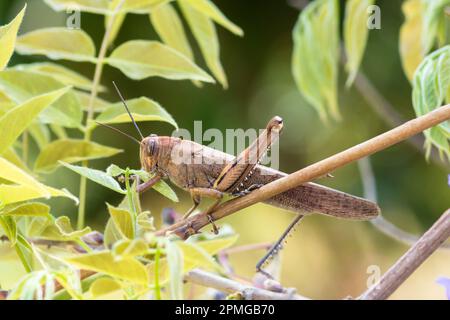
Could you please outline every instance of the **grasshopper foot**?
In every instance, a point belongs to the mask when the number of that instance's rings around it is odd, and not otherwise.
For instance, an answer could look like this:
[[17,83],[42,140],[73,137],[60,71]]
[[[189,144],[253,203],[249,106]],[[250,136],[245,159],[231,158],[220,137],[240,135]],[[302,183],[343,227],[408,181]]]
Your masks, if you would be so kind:
[[213,217],[209,214],[207,214],[207,217],[209,222],[212,226],[213,228],[212,232],[216,235],[219,233],[219,229],[215,223],[214,222]]
[[251,184],[247,189],[240,191],[238,191],[232,194],[233,196],[240,197],[248,194],[257,189],[261,188],[264,185],[262,184]]

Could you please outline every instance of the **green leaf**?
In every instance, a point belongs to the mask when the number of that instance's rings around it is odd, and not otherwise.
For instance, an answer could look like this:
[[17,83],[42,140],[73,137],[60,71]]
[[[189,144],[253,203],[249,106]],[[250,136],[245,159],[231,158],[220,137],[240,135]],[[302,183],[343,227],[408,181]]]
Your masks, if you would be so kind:
[[178,80],[188,79],[209,82],[215,82],[208,74],[179,52],[168,46],[156,41],[132,40],[123,44],[116,49],[106,61],[110,65],[121,70],[128,77],[135,80],[141,80],[153,76],[159,76],[167,79]]
[[193,61],[193,53],[188,41],[182,22],[177,12],[171,4],[167,3],[158,7],[157,9],[153,10],[149,16],[152,24],[159,36],[163,42],[181,53],[188,58]]
[[375,0],[348,0],[346,4],[344,26],[344,41],[347,58],[346,69],[349,74],[346,85],[349,87],[353,82],[355,78],[362,60],[367,42],[369,30],[367,26],[368,13],[367,8],[374,4]]
[[425,53],[429,52],[438,39],[439,25],[444,24],[446,19],[445,7],[450,5],[450,0],[435,0],[431,1],[425,1],[425,5],[426,7],[424,11],[423,22],[423,33],[424,37],[421,38],[422,42],[422,46]]
[[0,71],[4,69],[7,65],[14,51],[17,35],[20,26],[26,9],[26,4],[23,9],[19,13],[10,23],[4,26],[0,26],[0,48],[2,48],[0,51]]
[[214,3],[208,0],[179,0],[179,1],[186,2],[191,6],[200,12],[212,19],[217,23],[221,25],[227,29],[231,32],[237,35],[241,36],[245,35],[242,29],[233,23],[216,7]]
[[170,241],[166,241],[165,249],[166,249],[167,260],[169,268],[170,280],[170,298],[173,300],[183,300],[183,259],[182,252],[178,246],[174,243]]
[[49,143],[51,138],[50,135],[50,131],[46,125],[36,121],[28,127],[28,131],[37,144],[39,149],[41,150]]
[[66,163],[73,163],[85,160],[90,160],[110,157],[119,153],[123,151],[122,150],[83,140],[67,139],[63,139],[54,141],[46,146],[41,152],[37,158],[35,164],[35,170],[38,172],[50,172],[57,168],[59,165],[58,161],[62,161]]
[[70,192],[65,189],[60,190],[46,186],[44,186],[44,192],[40,191],[35,188],[27,186],[21,185],[0,185],[0,204],[4,205],[13,203],[42,198],[55,197],[64,197],[68,198],[72,200],[78,205],[78,198],[72,195]]
[[126,194],[126,191],[122,189],[119,183],[113,178],[106,173],[102,171],[68,164],[61,161],[60,163],[67,168],[101,185],[114,191],[122,194]]
[[0,209],[0,215],[17,216],[48,216],[50,212],[50,207],[45,204],[37,202],[33,202],[29,203],[25,203],[5,206],[1,211]]
[[132,213],[130,211],[123,209],[114,207],[108,204],[107,203],[109,213],[116,228],[120,233],[123,237],[130,239],[134,239],[134,230]]
[[[86,12],[105,15],[111,15],[115,13],[114,6],[111,6],[109,0],[44,0],[53,10],[58,11],[66,11],[67,9],[71,9],[76,8],[81,11]],[[125,13],[147,14],[151,10],[159,6],[159,5],[169,1],[170,0],[125,0],[120,12]]]
[[174,202],[179,202],[179,200],[175,192],[165,181],[161,180],[157,182],[152,188],[170,200]]
[[[79,91],[75,91],[75,95],[76,95],[84,111],[88,111],[89,110],[89,106],[91,94]],[[93,106],[94,112],[101,112],[111,106],[111,104],[107,101],[98,97],[96,97]]]
[[[413,80],[413,104],[416,115],[421,116],[441,106],[446,99],[450,85],[450,45],[435,51],[426,57],[419,66],[416,71]],[[432,146],[434,146],[450,160],[450,122],[448,120],[424,132],[426,139],[425,145],[428,157]]]
[[69,87],[64,88],[34,97],[19,105],[10,110],[0,118],[0,154],[1,154],[14,143],[14,142],[20,135],[31,123],[36,116],[66,93],[67,93]]
[[54,27],[35,30],[20,36],[17,41],[16,50],[19,53],[23,55],[44,55],[51,59],[55,60],[64,59],[74,61],[96,63],[96,50],[93,41],[87,33],[81,30],[75,29],[70,29],[63,27]]
[[[36,96],[66,87],[60,82],[51,77],[36,73],[27,71],[7,70],[0,73],[0,89],[11,99],[18,104],[20,104]],[[81,123],[83,115],[82,108],[79,101],[71,89],[48,108],[45,109],[39,116],[40,123],[50,123],[72,128],[82,128]]]
[[[66,85],[83,90],[90,91],[93,85],[92,81],[88,78],[70,69],[55,63],[47,62],[38,62],[40,63],[23,64],[15,66],[12,70],[27,71],[33,72],[41,74],[52,77],[63,84]],[[99,92],[107,91],[103,85],[98,87]]]
[[102,278],[95,280],[90,287],[89,290],[90,293],[93,298],[97,298],[111,293],[122,289],[120,282],[117,281],[111,278]]
[[119,260],[116,260],[113,254],[109,251],[104,251],[95,253],[79,255],[64,259],[71,264],[81,269],[85,269],[98,272],[117,278],[139,284],[146,286],[148,284],[149,278],[146,268],[139,262],[133,258],[127,258]]
[[[178,129],[178,125],[170,114],[156,102],[145,97],[127,100],[128,107],[136,122],[143,121],[161,121],[169,123]],[[102,112],[96,119],[98,122],[111,124],[116,123],[128,123],[132,121],[121,102],[113,105]]]
[[198,43],[204,58],[208,67],[216,78],[222,85],[225,88],[229,87],[228,86],[227,78],[220,61],[220,49],[219,42],[215,26],[210,18],[192,7],[191,6],[189,1],[180,1],[179,3],[182,10],[183,14],[187,21],[194,36]]
[[292,59],[292,72],[298,88],[305,98],[318,112],[321,119],[326,122],[329,113],[336,119],[340,118],[338,107],[337,95],[338,75],[339,47],[338,20],[338,4],[337,0],[318,0],[308,4],[308,5],[300,14],[293,31],[293,35],[294,47]]

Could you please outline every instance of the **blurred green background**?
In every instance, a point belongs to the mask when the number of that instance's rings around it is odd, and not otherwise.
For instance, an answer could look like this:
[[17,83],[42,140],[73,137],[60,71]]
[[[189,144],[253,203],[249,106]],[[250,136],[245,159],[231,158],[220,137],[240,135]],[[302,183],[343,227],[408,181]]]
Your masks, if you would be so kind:
[[[111,87],[111,80],[116,80],[127,99],[145,95],[156,100],[171,113],[181,128],[192,130],[194,120],[202,120],[204,129],[263,128],[271,116],[278,115],[285,119],[285,127],[280,143],[280,170],[292,172],[389,129],[354,88],[347,89],[343,86],[346,76],[341,69],[341,87],[339,99],[343,120],[338,123],[322,124],[313,108],[307,104],[296,89],[290,70],[292,45],[291,32],[299,12],[285,1],[236,1],[214,0],[219,8],[246,32],[240,39],[218,26],[222,60],[230,85],[228,90],[223,90],[220,85],[205,84],[203,88],[197,88],[189,81],[171,81],[160,78],[152,78],[139,82],[129,80],[117,70],[106,67],[102,84]],[[300,293],[313,298],[329,299],[356,296],[365,290],[369,266],[376,265],[384,272],[407,250],[406,246],[380,233],[368,222],[352,222],[315,215],[305,219],[293,234],[283,252],[282,280],[284,285],[296,287]],[[377,154],[371,158],[376,179],[379,204],[385,218],[402,228],[419,236],[450,206],[450,190],[447,184],[448,167],[427,163],[423,155],[405,142]],[[381,92],[406,119],[414,117],[411,101],[411,88],[402,70],[398,50],[398,34],[403,18],[400,0],[376,1],[381,8],[381,30],[371,30],[362,69]],[[244,244],[274,241],[288,224],[293,214],[261,204],[246,209],[219,222],[230,224],[240,235],[239,244]],[[449,251],[436,252],[391,298],[445,298],[444,289],[434,282],[440,276],[450,277]],[[105,169],[111,162],[121,166],[139,167],[138,148],[124,138],[101,128],[94,132],[94,141],[124,149],[124,153],[111,159],[90,162],[91,167]],[[67,14],[54,12],[41,1],[28,1],[28,7],[20,33],[43,27],[64,26]],[[100,229],[108,217],[104,201],[117,205],[120,201],[119,195],[90,183],[88,189],[88,224]],[[361,179],[356,163],[333,172],[334,179],[323,179],[318,182],[359,196],[363,194]],[[131,39],[158,39],[145,15],[128,15],[115,45]],[[191,204],[187,193],[176,189],[181,202],[175,205],[152,190],[143,197],[144,204],[158,219],[163,208],[173,206],[178,212],[184,212]],[[255,262],[263,255],[263,251],[236,254],[231,257],[237,273],[249,277],[253,276]],[[46,177],[46,183],[58,187],[65,187],[77,195],[79,177],[65,169],[60,169],[54,174]],[[80,26],[94,38],[98,48],[104,31],[102,16],[82,14]],[[23,6],[23,0],[1,0],[0,5],[0,25],[9,22]],[[70,215],[75,222],[77,208],[68,200],[54,200],[53,214]],[[154,122],[140,125],[143,132],[148,134],[169,135],[172,129],[166,124]],[[86,63],[74,63],[63,61],[65,65],[92,78],[94,65]],[[10,65],[46,60],[45,58],[14,55]],[[197,63],[206,69],[198,49],[192,40]],[[111,89],[103,98],[113,101],[118,99]],[[136,131],[130,126],[121,124],[120,128],[134,135]]]

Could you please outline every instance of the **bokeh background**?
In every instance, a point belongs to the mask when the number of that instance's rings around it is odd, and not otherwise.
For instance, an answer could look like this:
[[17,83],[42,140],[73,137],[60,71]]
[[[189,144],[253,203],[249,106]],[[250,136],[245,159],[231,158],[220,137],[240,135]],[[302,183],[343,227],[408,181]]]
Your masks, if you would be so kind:
[[[260,1],[256,0],[236,1],[214,0],[221,10],[245,31],[245,36],[240,39],[218,26],[221,49],[221,57],[230,83],[229,90],[224,90],[218,85],[205,84],[203,88],[198,88],[188,81],[171,81],[159,78],[152,78],[139,82],[129,80],[117,70],[106,67],[102,83],[110,88],[112,79],[118,82],[126,98],[146,96],[156,100],[171,113],[181,128],[192,130],[194,120],[202,120],[204,129],[217,128],[224,132],[228,128],[263,128],[269,118],[277,114],[285,119],[285,128],[280,143],[280,168],[286,172],[292,172],[389,129],[355,89],[345,89],[345,75],[341,68],[339,101],[343,118],[342,122],[325,125],[297,91],[290,70],[292,45],[291,32],[299,12],[285,1],[274,0]],[[285,286],[296,287],[300,293],[312,298],[333,299],[360,295],[366,288],[369,266],[376,265],[384,273],[409,247],[384,235],[368,222],[352,222],[316,215],[306,218],[293,234],[282,253],[282,282]],[[420,235],[450,206],[450,189],[447,183],[448,166],[428,163],[422,154],[405,142],[371,157],[377,188],[379,205],[385,218],[408,232]],[[400,0],[380,0],[376,2],[381,8],[381,30],[371,30],[362,69],[384,96],[406,118],[414,117],[411,101],[411,88],[402,70],[398,49],[399,29],[403,20]],[[260,204],[246,209],[219,222],[230,224],[240,235],[238,245],[274,241],[294,216],[288,212]],[[450,277],[450,251],[440,250],[429,259],[398,289],[391,299],[445,299],[444,288],[435,282],[440,275]],[[94,135],[96,141],[124,149],[124,153],[111,159],[94,161],[89,165],[104,170],[111,162],[123,167],[139,168],[138,148],[125,138],[99,128]],[[67,14],[54,12],[39,0],[28,1],[28,8],[20,33],[44,27],[65,25]],[[116,194],[91,183],[88,188],[88,224],[96,228],[102,228],[108,216],[104,202],[118,204],[121,200]],[[357,164],[352,164],[333,172],[333,179],[323,179],[317,182],[360,196],[364,195]],[[145,15],[128,15],[115,45],[131,39],[159,39]],[[183,213],[191,204],[187,193],[177,189],[181,202],[175,205],[155,192],[149,191],[143,199],[144,204],[158,219],[163,208],[172,207]],[[255,264],[264,252],[259,250],[233,255],[231,259],[237,273],[249,278],[253,276]],[[77,195],[79,176],[60,168],[56,173],[46,177],[46,182],[52,186],[65,187]],[[82,14],[80,26],[92,36],[98,47],[104,31],[102,16]],[[23,0],[1,0],[0,5],[0,25],[11,20],[24,4]],[[77,208],[68,200],[54,200],[54,214],[69,215],[75,220]],[[141,130],[147,134],[168,135],[173,130],[166,124],[155,122],[141,125]],[[93,64],[63,62],[63,64],[92,78]],[[8,287],[21,272],[19,265],[13,276],[1,269],[0,281],[3,287]],[[10,65],[46,60],[41,57],[27,57],[15,55]],[[196,43],[192,41],[197,63],[206,69]],[[102,98],[117,101],[114,91],[110,90]],[[120,129],[136,134],[132,126],[122,125]]]

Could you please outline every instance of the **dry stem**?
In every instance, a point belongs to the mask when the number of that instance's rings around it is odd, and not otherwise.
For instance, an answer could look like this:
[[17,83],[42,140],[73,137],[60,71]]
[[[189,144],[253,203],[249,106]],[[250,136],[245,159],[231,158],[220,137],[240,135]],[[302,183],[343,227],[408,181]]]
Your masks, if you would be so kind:
[[292,293],[283,293],[275,292],[242,284],[238,282],[198,269],[194,269],[186,274],[185,279],[187,281],[203,286],[216,289],[230,294],[239,293],[244,300],[309,300],[308,298]]
[[396,263],[384,274],[378,283],[366,291],[360,298],[364,300],[379,300],[386,299],[413,273],[432,253],[438,249],[440,245],[450,237],[450,209],[448,209],[434,224]]

